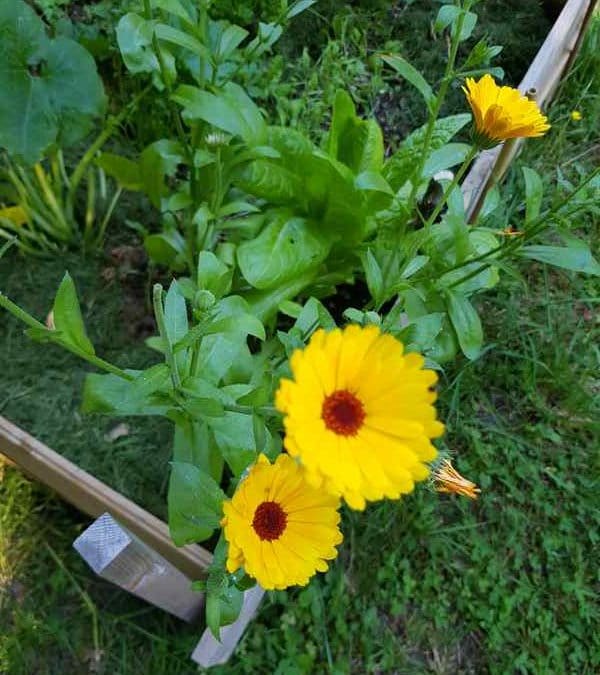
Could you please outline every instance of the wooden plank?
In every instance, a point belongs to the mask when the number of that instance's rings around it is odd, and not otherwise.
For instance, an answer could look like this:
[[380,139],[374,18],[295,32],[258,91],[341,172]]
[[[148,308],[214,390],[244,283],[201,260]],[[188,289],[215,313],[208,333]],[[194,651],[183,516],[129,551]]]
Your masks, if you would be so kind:
[[[528,70],[518,88],[524,94],[532,92],[540,107],[548,102],[555,91],[580,42],[582,33],[588,22],[596,0],[569,0],[566,4]],[[504,144],[481,153],[463,182],[462,187],[468,219],[472,223],[481,207],[488,190],[502,178],[502,174],[513,160],[522,144],[522,139],[510,144],[504,151]],[[502,166],[495,170],[500,155],[502,159]]]
[[265,593],[264,589],[257,585],[245,592],[242,609],[238,618],[233,624],[221,628],[220,633],[221,640],[217,642],[209,628],[205,630],[200,641],[191,656],[192,660],[202,667],[207,668],[226,663],[231,656],[249,623],[254,617]]
[[61,497],[85,513],[95,518],[107,512],[191,579],[201,578],[212,560],[212,554],[196,544],[178,548],[172,543],[167,525],[159,519],[49,448],[4,418],[0,416],[0,453],[6,456],[32,477],[56,491]]
[[204,594],[192,591],[190,578],[185,575],[116,521],[110,514],[106,513],[101,516],[76,539],[73,546],[96,574],[125,590],[158,607],[188,622],[198,618],[204,604]]

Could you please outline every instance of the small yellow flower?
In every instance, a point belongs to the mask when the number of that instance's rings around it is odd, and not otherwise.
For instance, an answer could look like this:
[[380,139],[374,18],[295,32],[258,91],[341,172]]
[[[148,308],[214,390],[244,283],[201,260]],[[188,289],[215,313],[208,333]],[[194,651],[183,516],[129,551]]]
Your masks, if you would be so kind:
[[434,480],[436,484],[436,491],[446,493],[458,494],[472,499],[476,499],[481,490],[472,482],[461,476],[454,468],[449,460],[444,459],[434,474]]
[[11,221],[15,226],[19,227],[26,223],[28,219],[27,215],[23,208],[19,206],[15,206],[11,207],[0,209],[0,220],[5,219]]
[[538,137],[543,135],[550,127],[547,121],[547,117],[542,114],[535,102],[522,95],[517,89],[506,86],[498,86],[490,75],[486,74],[477,82],[471,78],[466,78],[466,85],[463,89],[473,113],[476,131],[476,142],[482,147],[488,148],[508,139],[523,137]]
[[437,453],[430,440],[441,435],[445,427],[436,418],[436,393],[430,389],[437,381],[435,371],[424,369],[424,357],[414,353],[404,355],[402,342],[372,326],[362,328],[352,324],[343,330],[315,331],[306,349],[295,351],[290,361],[294,380],[282,379],[276,398],[276,406],[285,416],[285,447],[292,456],[299,458],[311,483],[344,498],[353,509],[364,509],[367,500],[394,499],[412,491],[415,481],[424,480],[429,474],[428,462],[434,459]]
[[281,454],[273,465],[262,454],[239,485],[232,499],[223,505],[224,517],[222,522],[224,535],[229,544],[227,568],[230,573],[241,567],[266,590],[282,589],[292,585],[305,585],[317,571],[327,571],[327,561],[337,556],[336,547],[344,539],[338,528],[339,519],[339,499],[316,489],[307,483],[302,469],[288,454]]
[[576,110],[574,110],[570,113],[570,117],[572,121],[580,121],[583,117],[580,111]]

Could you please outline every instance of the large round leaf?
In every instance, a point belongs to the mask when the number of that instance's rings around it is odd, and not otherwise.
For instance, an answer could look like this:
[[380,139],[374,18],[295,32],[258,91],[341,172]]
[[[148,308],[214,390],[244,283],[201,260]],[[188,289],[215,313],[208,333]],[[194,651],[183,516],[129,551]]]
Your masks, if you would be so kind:
[[0,145],[17,159],[28,164],[38,161],[49,146],[56,142],[64,147],[77,142],[91,130],[94,118],[103,112],[105,104],[104,89],[91,56],[80,44],[66,38],[48,39],[41,21],[29,6],[19,0],[0,0],[0,92]]
[[283,210],[273,213],[274,217],[258,237],[239,246],[237,253],[238,263],[245,278],[254,287],[260,289],[272,288],[302,274],[307,270],[315,267],[326,258],[331,247],[331,240],[321,232],[316,224],[304,218],[294,217],[289,211]]

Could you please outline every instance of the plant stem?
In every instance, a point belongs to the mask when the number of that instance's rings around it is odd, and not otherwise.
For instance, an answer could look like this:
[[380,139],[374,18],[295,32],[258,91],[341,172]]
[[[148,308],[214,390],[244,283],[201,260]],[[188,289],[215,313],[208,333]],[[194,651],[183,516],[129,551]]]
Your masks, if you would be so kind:
[[134,377],[116,366],[95,355],[81,350],[67,343],[63,342],[60,338],[60,332],[53,336],[53,331],[32,316],[13,302],[6,296],[0,292],[0,306],[8,311],[19,320],[31,328],[46,332],[49,340],[57,344],[99,368],[124,379],[132,381]]
[[432,225],[436,220],[449,198],[452,192],[460,182],[478,151],[477,146],[472,146],[461,166],[448,186],[439,202],[431,215],[427,220],[425,224],[425,227]]

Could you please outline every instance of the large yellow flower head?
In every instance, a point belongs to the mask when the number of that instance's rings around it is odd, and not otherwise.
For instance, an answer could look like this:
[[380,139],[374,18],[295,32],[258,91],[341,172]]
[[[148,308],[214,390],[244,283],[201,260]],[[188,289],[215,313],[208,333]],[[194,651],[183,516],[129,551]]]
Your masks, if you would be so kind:
[[397,498],[413,489],[415,481],[426,479],[430,471],[425,463],[436,457],[436,450],[429,439],[442,435],[444,427],[436,418],[434,403],[437,395],[429,388],[438,380],[434,371],[423,369],[424,358],[417,354],[403,354],[403,344],[374,326],[363,328],[353,325],[341,330],[315,332],[306,348],[293,353],[290,362],[294,380],[283,379],[276,396],[276,405],[285,415],[285,447],[292,456],[300,458],[310,482],[344,498],[351,507],[363,510],[366,500]]
[[240,483],[231,501],[225,502],[223,508],[225,517],[222,522],[225,537],[229,544],[227,568],[230,573],[241,567],[265,589],[282,589],[292,585],[305,585],[317,571],[327,571],[327,561],[337,556],[336,546],[344,539],[337,526],[340,520],[338,498],[318,490],[306,482],[302,468],[288,455],[282,453],[272,465],[263,454]]
[[466,85],[463,89],[473,113],[475,122],[477,140],[482,147],[490,147],[508,139],[522,137],[538,137],[544,135],[550,126],[547,121],[547,117],[543,115],[535,102],[522,95],[518,89],[506,86],[498,86],[490,75],[486,74],[477,82],[471,78],[466,78]]

